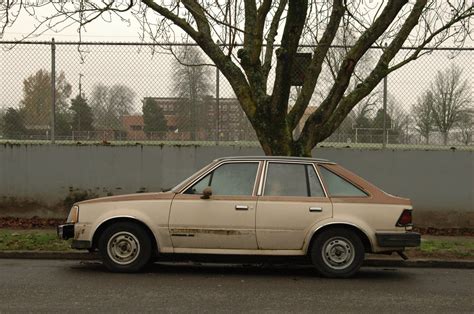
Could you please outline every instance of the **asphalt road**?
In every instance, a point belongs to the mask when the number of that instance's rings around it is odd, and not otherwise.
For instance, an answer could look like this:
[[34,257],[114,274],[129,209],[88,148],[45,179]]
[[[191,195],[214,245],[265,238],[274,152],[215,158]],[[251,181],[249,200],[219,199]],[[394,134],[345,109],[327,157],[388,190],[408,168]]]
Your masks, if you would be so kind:
[[0,259],[0,313],[21,312],[123,312],[131,313],[152,312],[266,312],[270,313],[283,312],[364,312],[385,313],[389,312],[474,313],[474,270],[403,268],[395,269],[363,268],[355,278],[347,280],[323,279],[309,268],[287,267],[249,267],[174,265],[155,265],[145,273],[135,274],[109,274],[99,262],[62,261],[56,260],[24,260]]

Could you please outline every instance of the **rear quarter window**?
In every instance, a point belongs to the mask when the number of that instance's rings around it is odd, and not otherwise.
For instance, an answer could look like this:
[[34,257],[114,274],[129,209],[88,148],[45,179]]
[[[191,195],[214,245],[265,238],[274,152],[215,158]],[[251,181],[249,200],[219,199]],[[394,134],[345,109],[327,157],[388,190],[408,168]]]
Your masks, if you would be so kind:
[[328,194],[333,197],[366,197],[369,195],[345,179],[334,173],[323,166],[318,166],[319,171],[321,175],[327,190]]

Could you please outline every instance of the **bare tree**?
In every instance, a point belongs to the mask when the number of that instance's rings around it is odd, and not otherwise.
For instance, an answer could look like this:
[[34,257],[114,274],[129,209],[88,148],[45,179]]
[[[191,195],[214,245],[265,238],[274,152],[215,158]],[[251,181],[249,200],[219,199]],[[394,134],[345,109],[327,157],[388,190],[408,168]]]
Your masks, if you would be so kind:
[[109,87],[102,84],[98,84],[93,87],[93,89],[90,102],[92,111],[94,115],[95,127],[96,129],[120,131],[123,130],[122,120],[122,116],[130,114],[134,106],[135,92],[127,86],[119,84]]
[[461,116],[461,117],[458,123],[459,132],[457,136],[458,140],[465,145],[469,145],[473,140],[474,126],[474,110],[466,110]]
[[205,61],[200,50],[192,46],[182,46],[176,54],[177,58],[173,65],[174,72],[173,75],[173,90],[175,95],[180,99],[178,109],[178,127],[180,131],[191,131],[191,140],[195,140],[197,131],[207,129],[209,121],[208,117],[209,107],[210,103],[204,99],[211,93],[212,87],[210,79],[212,75],[209,66],[204,65]]
[[[0,6],[0,29],[2,33],[17,20],[22,9],[39,18],[34,33],[50,28],[57,30],[64,25],[75,22],[79,29],[79,34],[95,20],[101,17],[108,20],[116,16],[123,19],[122,12],[131,11],[143,27],[142,38],[171,41],[185,37],[197,43],[228,80],[255,131],[266,155],[310,155],[313,148],[336,130],[353,108],[376,87],[385,76],[428,52],[425,48],[436,47],[447,41],[461,45],[472,32],[472,18],[474,9],[472,1],[408,0],[369,1],[361,0],[352,1],[264,0],[236,0],[199,2],[194,0],[170,0],[114,1],[63,1],[47,3],[43,2],[5,1]],[[298,125],[312,99],[316,87],[323,83],[320,78],[322,67],[337,31],[350,28],[356,30],[354,43],[347,49],[326,97],[317,103],[317,109],[309,116],[297,138],[293,138],[293,131]],[[289,109],[289,99],[292,83],[290,79],[300,44],[314,43],[310,64],[306,67],[301,90],[293,106]],[[384,48],[371,70],[352,90],[348,89],[357,67],[369,50],[374,45]],[[49,15],[37,14],[35,10],[48,6],[55,11]],[[405,43],[412,46],[413,50],[400,50]]]
[[432,94],[429,92],[425,92],[422,96],[418,97],[417,102],[412,109],[412,116],[414,117],[415,125],[415,129],[425,140],[425,144],[429,144],[429,137],[431,132],[433,131],[434,125],[433,115],[431,103],[433,102],[432,98]]
[[409,133],[408,130],[410,122],[409,116],[393,95],[389,94],[388,97],[388,110],[387,114],[390,118],[390,125],[386,125],[391,129],[388,131],[388,135],[392,137],[392,142],[397,143],[403,143],[407,144],[408,142]]
[[434,124],[443,136],[443,144],[447,146],[450,130],[460,122],[463,116],[468,109],[471,102],[471,98],[470,87],[467,80],[462,80],[462,69],[454,65],[444,71],[438,71],[433,84],[432,84],[429,92],[431,100],[430,105],[433,117]]

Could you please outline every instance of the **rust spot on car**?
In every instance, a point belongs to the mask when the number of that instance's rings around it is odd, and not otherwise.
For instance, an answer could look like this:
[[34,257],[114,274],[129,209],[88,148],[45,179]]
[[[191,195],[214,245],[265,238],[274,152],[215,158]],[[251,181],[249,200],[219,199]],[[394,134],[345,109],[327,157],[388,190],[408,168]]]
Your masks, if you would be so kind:
[[171,235],[174,236],[179,236],[187,234],[189,235],[192,234],[192,235],[197,234],[205,234],[226,235],[241,235],[250,234],[251,232],[252,231],[239,230],[217,229],[204,229],[180,228],[176,228],[174,229],[170,229]]

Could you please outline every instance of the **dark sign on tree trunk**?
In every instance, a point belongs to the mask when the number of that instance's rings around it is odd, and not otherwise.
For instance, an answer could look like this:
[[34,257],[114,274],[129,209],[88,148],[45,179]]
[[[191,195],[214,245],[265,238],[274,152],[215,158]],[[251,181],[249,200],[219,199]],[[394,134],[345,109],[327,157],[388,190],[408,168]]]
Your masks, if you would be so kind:
[[302,86],[304,81],[306,68],[307,69],[308,68],[311,62],[312,54],[310,53],[297,53],[294,60],[290,77],[291,85],[294,86]]

